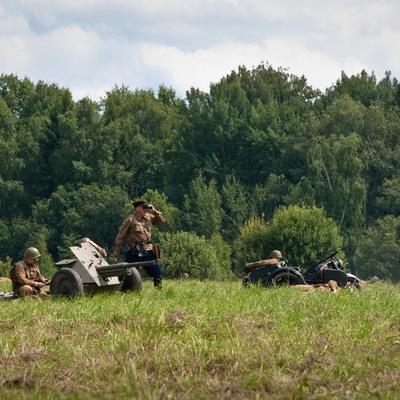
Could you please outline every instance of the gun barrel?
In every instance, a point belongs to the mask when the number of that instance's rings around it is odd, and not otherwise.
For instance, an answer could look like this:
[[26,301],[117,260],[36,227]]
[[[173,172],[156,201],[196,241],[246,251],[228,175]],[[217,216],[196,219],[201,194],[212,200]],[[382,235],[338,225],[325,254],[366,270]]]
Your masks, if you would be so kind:
[[120,263],[102,266],[96,266],[96,270],[103,278],[107,277],[118,276],[123,276],[127,275],[128,270],[133,267],[138,268],[142,266],[148,266],[155,265],[157,261],[154,260],[150,261],[136,262],[130,263],[124,262]]

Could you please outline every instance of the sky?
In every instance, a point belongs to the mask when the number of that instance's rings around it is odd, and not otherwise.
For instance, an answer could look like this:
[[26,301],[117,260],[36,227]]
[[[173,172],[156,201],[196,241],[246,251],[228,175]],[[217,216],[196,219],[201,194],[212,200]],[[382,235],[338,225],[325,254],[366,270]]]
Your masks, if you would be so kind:
[[400,0],[394,0],[124,0],[0,0],[0,74],[17,75],[20,79],[27,78],[36,83],[40,81],[70,89],[75,101],[87,97],[97,102],[114,88],[124,86],[133,91],[137,89],[152,89],[156,94],[160,84],[173,89],[182,99],[192,87],[208,93],[211,83],[216,83],[241,66],[251,69],[263,64],[271,65],[274,69],[282,68],[289,73],[298,76],[304,75],[309,85],[323,91],[337,82],[343,72],[348,76],[359,74],[364,70],[382,80],[387,70],[400,82]]

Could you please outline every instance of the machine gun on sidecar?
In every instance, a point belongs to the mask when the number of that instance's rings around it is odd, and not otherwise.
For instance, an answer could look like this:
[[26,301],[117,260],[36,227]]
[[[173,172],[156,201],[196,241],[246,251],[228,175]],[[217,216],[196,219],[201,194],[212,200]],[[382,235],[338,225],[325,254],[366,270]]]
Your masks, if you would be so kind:
[[327,257],[306,269],[299,267],[288,266],[282,261],[272,265],[268,265],[267,260],[246,264],[247,275],[243,278],[242,282],[244,286],[251,284],[261,284],[265,287],[280,285],[290,285],[307,284],[311,285],[326,284],[331,280],[336,281],[339,287],[346,288],[350,288],[354,287],[361,290],[361,283],[359,278],[350,273],[346,273],[343,269],[342,262],[337,258],[337,254],[342,248],[333,252]]

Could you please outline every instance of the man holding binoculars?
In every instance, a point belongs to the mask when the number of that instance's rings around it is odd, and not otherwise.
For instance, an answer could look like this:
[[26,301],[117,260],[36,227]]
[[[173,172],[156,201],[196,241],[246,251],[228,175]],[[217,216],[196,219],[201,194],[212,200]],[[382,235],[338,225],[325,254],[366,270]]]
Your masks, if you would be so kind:
[[126,218],[123,222],[116,237],[114,253],[115,261],[118,262],[118,258],[122,245],[126,242],[128,246],[128,250],[126,256],[126,262],[130,263],[134,262],[149,261],[155,260],[157,264],[150,266],[144,266],[143,268],[148,275],[153,279],[154,287],[158,288],[162,288],[162,268],[157,259],[159,255],[158,247],[152,243],[152,234],[153,226],[165,223],[165,218],[162,212],[156,210],[153,205],[149,204],[144,200],[139,200],[132,203],[134,207],[134,213]]

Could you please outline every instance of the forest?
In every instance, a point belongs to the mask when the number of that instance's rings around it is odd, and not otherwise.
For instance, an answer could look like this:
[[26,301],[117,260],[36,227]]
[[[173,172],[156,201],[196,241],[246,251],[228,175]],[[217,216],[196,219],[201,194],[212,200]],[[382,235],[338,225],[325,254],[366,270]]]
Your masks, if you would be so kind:
[[166,215],[167,223],[155,231],[155,238],[161,245],[165,277],[178,278],[184,271],[200,279],[222,279],[236,277],[242,273],[244,262],[267,258],[273,248],[281,249],[290,264],[308,264],[346,244],[342,254],[348,269],[365,279],[375,276],[395,282],[400,281],[398,263],[400,259],[400,84],[388,71],[382,79],[364,71],[348,77],[344,71],[338,81],[323,92],[312,88],[304,76],[299,77],[265,63],[251,69],[241,67],[211,84],[208,93],[191,87],[184,98],[179,98],[173,88],[160,85],[157,91],[114,86],[97,102],[85,97],[75,102],[69,89],[12,75],[0,75],[0,272],[5,275],[10,264],[21,259],[25,247],[36,246],[41,250],[44,270],[49,273],[55,262],[71,257],[69,246],[77,245],[82,237],[89,237],[112,254],[115,237],[124,218],[133,212],[132,201],[143,198],[152,203]]

